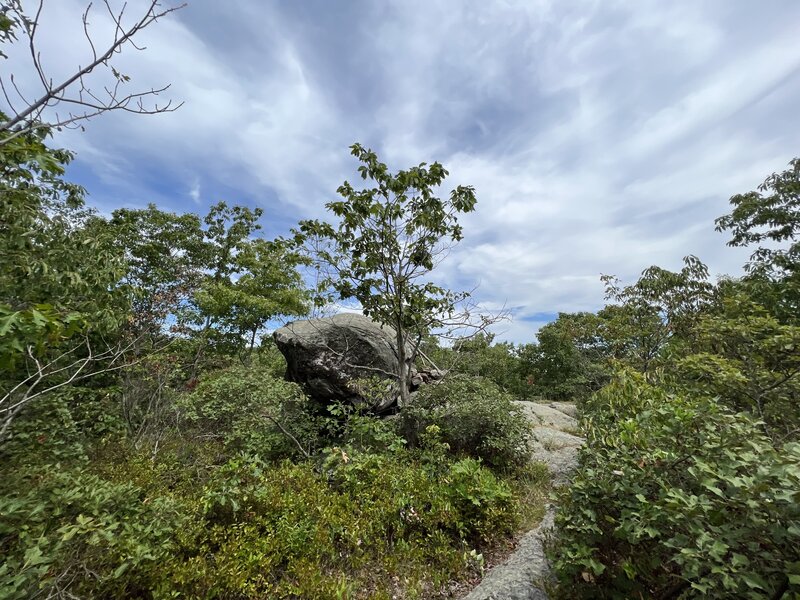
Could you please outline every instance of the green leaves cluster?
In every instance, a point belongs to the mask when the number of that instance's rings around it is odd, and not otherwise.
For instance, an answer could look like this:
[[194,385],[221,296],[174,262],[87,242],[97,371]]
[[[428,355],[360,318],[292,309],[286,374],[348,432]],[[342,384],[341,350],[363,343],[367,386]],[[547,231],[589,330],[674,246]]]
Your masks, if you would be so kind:
[[217,372],[208,373],[191,393],[183,395],[177,403],[185,434],[218,440],[227,456],[242,452],[268,460],[284,458],[299,458],[317,449],[319,425],[311,410],[311,403],[297,385],[271,375],[256,364],[246,366],[239,365]]
[[569,489],[561,494],[561,509],[557,517],[559,541],[552,554],[564,597],[609,598],[651,597],[774,598],[785,592],[800,591],[800,559],[797,542],[800,537],[800,444],[786,443],[776,449],[754,421],[743,414],[731,414],[713,400],[667,393],[661,388],[646,384],[640,376],[625,372],[585,404],[583,428],[588,439],[580,457],[581,466]]
[[304,260],[287,241],[279,239],[270,241],[256,237],[262,210],[219,203],[212,207],[203,219],[193,214],[180,215],[164,212],[151,205],[146,209],[122,209],[115,211],[108,226],[126,251],[127,267],[125,279],[132,291],[133,305],[132,322],[137,331],[163,332],[168,320],[176,332],[197,337],[200,345],[212,344],[226,350],[251,351],[267,323],[278,316],[302,316],[308,312],[308,299],[298,267]]
[[48,130],[38,130],[27,135],[17,137],[0,148],[0,255],[3,259],[0,263],[0,366],[9,367],[32,346],[42,357],[45,347],[52,347],[91,324],[93,330],[108,332],[118,326],[126,307],[124,290],[118,285],[125,264],[110,235],[93,227],[95,217],[83,204],[84,189],[63,180],[64,169],[73,157],[69,152],[49,149],[45,144]]
[[467,375],[451,375],[441,382],[423,387],[415,395],[414,402],[402,410],[399,417],[401,431],[412,446],[422,445],[425,431],[431,426],[436,427],[441,439],[454,454],[474,457],[497,469],[511,471],[520,468],[528,462],[530,454],[528,444],[530,433],[530,425],[520,408],[513,403],[510,395],[502,391],[491,380]]
[[[337,227],[317,221],[302,221],[296,238],[313,247],[313,255],[322,273],[321,289],[331,288],[343,300],[356,299],[365,314],[395,330],[400,354],[398,378],[403,402],[408,403],[408,362],[413,360],[422,337],[443,324],[443,320],[452,317],[456,305],[467,294],[457,294],[436,285],[427,276],[445,255],[449,247],[462,239],[462,229],[457,220],[457,215],[473,211],[476,201],[473,187],[457,186],[444,201],[434,194],[449,174],[440,163],[419,165],[393,174],[374,152],[355,143],[351,148],[353,154],[362,164],[358,169],[362,179],[374,182],[374,187],[356,189],[346,180],[337,191],[344,199],[325,205],[340,220]],[[411,354],[406,357],[406,347],[411,344]]]

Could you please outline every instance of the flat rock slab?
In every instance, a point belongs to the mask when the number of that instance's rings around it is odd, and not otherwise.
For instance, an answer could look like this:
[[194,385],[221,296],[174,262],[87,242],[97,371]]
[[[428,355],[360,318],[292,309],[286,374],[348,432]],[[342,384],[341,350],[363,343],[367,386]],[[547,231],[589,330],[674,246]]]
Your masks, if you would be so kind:
[[578,410],[576,404],[573,402],[554,402],[556,401],[546,404],[550,407],[560,411],[576,419],[578,418]]
[[576,418],[567,414],[562,410],[546,404],[542,404],[528,401],[515,401],[516,405],[520,406],[531,421],[534,426],[546,426],[561,430],[577,431],[578,427],[578,422]]
[[492,569],[474,589],[463,600],[547,600],[549,596],[540,588],[539,583],[548,576],[549,566],[543,550],[543,534],[553,526],[553,513],[551,509],[537,528],[526,533],[521,539],[518,547],[507,561]]
[[534,438],[531,445],[531,459],[546,464],[552,475],[555,485],[561,485],[567,483],[570,474],[576,463],[578,451],[583,443],[583,438],[555,429],[543,426],[534,428]]
[[[479,584],[462,600],[549,600],[541,584],[550,578],[550,568],[543,549],[544,536],[553,525],[554,510],[551,506],[538,527],[524,534],[520,540],[518,547],[506,561],[490,570]],[[518,400],[517,405],[521,407],[533,425],[532,460],[545,463],[553,476],[553,482],[558,485],[567,483],[571,472],[576,464],[578,450],[584,442],[583,438],[573,434],[578,430],[577,411],[572,403],[553,403],[543,404]]]

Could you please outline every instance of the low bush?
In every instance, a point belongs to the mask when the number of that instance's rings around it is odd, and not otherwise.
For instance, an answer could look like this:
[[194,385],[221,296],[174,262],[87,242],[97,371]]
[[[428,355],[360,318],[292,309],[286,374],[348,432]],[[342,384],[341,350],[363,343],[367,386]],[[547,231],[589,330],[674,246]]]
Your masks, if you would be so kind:
[[[337,447],[329,452],[324,475],[307,464],[284,463],[275,468],[248,457],[238,457],[224,466],[207,486],[200,500],[203,525],[182,538],[183,547],[163,568],[162,592],[166,595],[178,592],[197,598],[236,597],[287,597],[320,598],[353,597],[390,598],[400,577],[404,578],[407,597],[429,597],[465,571],[464,552],[512,531],[517,518],[510,488],[473,460],[457,462],[437,481],[425,466],[410,460],[405,452],[396,455],[351,453]],[[344,594],[348,590],[361,590],[361,594]]]
[[0,495],[0,553],[4,557],[0,569],[0,597],[7,599],[78,597],[108,598],[144,596],[150,587],[148,572],[175,551],[174,536],[188,520],[183,507],[169,496],[150,498],[140,488],[128,483],[114,483],[78,470],[62,469],[58,466],[5,478]]
[[800,593],[800,444],[790,442],[776,449],[747,415],[730,413],[714,400],[673,395],[645,383],[642,377],[625,372],[584,405],[584,428],[587,438],[572,485],[562,493],[551,557],[561,583],[560,592],[564,598],[778,598],[787,592]]
[[412,447],[420,446],[423,432],[431,425],[438,426],[442,439],[456,455],[469,456],[479,459],[492,468],[502,470],[512,470],[522,467],[529,459],[528,441],[530,436],[530,425],[523,413],[512,401],[512,397],[500,390],[497,385],[486,379],[464,375],[453,375],[438,383],[424,386],[415,394],[412,404],[399,413],[399,428]]
[[473,576],[481,551],[513,532],[519,518],[516,497],[508,484],[472,458],[453,462],[441,453],[438,460],[426,460],[401,447],[379,453],[346,447],[329,448],[318,461],[268,463],[253,455],[238,454],[223,465],[190,472],[168,446],[154,458],[147,452],[124,455],[123,448],[108,448],[111,459],[95,473],[77,469],[36,470],[3,480],[0,489],[0,598],[56,597],[131,598],[357,598],[388,599],[399,594],[406,598],[429,598],[445,593],[452,581]]
[[245,452],[269,459],[307,456],[318,448],[318,422],[313,413],[314,407],[296,384],[274,377],[269,366],[261,370],[253,365],[233,367],[204,376],[192,393],[181,398],[178,403],[184,425],[194,437],[217,440],[222,443],[226,455],[231,456],[238,452]]

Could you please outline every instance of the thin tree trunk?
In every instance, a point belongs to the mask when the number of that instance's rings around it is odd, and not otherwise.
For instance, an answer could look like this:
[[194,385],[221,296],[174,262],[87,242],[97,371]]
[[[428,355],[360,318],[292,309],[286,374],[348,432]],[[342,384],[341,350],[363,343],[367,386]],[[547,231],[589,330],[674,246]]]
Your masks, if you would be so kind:
[[406,361],[406,351],[405,342],[402,330],[399,326],[396,334],[397,346],[398,368],[400,397],[400,403],[401,407],[409,405],[410,395],[408,383],[408,371]]

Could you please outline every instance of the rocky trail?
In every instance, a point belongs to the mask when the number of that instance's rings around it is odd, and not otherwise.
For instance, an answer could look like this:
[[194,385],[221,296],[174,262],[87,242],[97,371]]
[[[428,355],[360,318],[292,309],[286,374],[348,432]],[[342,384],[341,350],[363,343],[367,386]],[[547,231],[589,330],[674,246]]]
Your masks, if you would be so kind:
[[[545,516],[538,526],[521,537],[517,548],[504,562],[492,568],[483,579],[463,600],[547,600],[548,596],[540,585],[548,577],[549,567],[543,548],[543,537],[553,524],[554,508],[549,506]],[[533,424],[535,440],[533,444],[532,459],[546,464],[551,471],[554,485],[567,484],[569,474],[576,464],[577,453],[584,440],[576,435],[578,428],[576,407],[573,403],[555,402],[547,404],[520,401],[516,403],[521,406]]]

